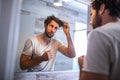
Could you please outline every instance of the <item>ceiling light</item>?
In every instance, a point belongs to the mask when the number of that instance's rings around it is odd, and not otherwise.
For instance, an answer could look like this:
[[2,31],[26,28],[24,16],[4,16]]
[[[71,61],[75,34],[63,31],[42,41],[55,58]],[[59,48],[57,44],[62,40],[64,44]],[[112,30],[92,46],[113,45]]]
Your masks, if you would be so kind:
[[64,2],[68,2],[72,0],[63,0]]
[[62,6],[62,0],[54,0],[54,1],[53,5],[56,6]]

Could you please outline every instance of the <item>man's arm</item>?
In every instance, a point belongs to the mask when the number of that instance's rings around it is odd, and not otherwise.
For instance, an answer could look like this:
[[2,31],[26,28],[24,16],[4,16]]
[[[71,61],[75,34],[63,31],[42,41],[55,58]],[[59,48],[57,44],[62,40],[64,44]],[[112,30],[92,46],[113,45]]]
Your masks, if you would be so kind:
[[91,72],[80,71],[82,72],[80,76],[80,80],[108,80],[108,75],[100,74],[95,73]]
[[26,55],[22,54],[20,60],[20,67],[22,70],[29,69],[37,65],[42,61],[42,57],[38,57],[33,59],[31,59],[31,56]]
[[92,72],[82,71],[83,66],[84,56],[80,56],[78,59],[79,67],[80,67],[80,71],[79,80],[108,80],[108,75],[100,74],[94,73]]
[[65,50],[65,55],[71,58],[75,57],[76,55],[73,43],[71,37],[70,32],[70,28],[68,23],[64,22],[63,30],[66,36],[67,40],[68,46]]
[[52,58],[49,51],[46,51],[43,55],[35,58],[30,58],[32,57],[24,54],[21,55],[20,62],[20,68],[23,70],[32,68],[37,65],[43,61],[46,61]]

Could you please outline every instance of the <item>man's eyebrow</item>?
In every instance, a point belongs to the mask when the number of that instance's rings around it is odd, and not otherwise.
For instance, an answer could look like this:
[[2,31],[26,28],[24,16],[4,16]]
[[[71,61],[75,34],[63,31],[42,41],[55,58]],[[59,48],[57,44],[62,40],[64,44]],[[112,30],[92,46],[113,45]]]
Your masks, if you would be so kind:
[[49,25],[53,27],[55,25],[51,24]]

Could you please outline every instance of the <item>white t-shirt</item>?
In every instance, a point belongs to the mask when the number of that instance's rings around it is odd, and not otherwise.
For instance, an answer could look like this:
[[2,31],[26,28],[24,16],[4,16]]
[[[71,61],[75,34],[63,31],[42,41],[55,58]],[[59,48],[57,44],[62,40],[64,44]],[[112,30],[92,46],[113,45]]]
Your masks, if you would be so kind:
[[92,72],[97,73],[108,75],[110,75],[109,80],[120,80],[120,75],[119,77],[120,72],[119,67],[120,69],[120,22],[112,22],[110,23],[109,23],[101,27],[97,28],[91,32],[90,33],[88,37],[88,43],[87,52],[84,62],[85,60],[83,67],[84,67],[83,70],[84,71]]
[[63,53],[64,53],[64,48],[65,46],[57,40],[55,39],[51,39],[50,43],[47,45],[42,45],[38,40],[36,37],[32,37],[26,41],[25,46],[23,50],[23,53],[21,53],[27,55],[32,56],[32,58],[40,56],[42,56],[45,51],[50,50],[52,52],[53,56],[53,58],[52,59],[48,61],[44,61],[40,63],[40,64],[29,70],[27,71],[50,71],[54,69],[54,63],[56,54],[58,50]]

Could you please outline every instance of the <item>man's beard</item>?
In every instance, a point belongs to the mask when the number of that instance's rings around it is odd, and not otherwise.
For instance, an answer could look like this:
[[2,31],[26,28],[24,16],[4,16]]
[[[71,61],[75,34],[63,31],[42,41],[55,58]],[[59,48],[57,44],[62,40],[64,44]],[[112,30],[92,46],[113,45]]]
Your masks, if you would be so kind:
[[98,13],[97,11],[95,18],[94,19],[94,24],[92,25],[93,27],[93,29],[100,27],[102,25],[102,21],[101,17]]
[[55,35],[49,35],[49,34],[45,29],[45,33],[48,38],[51,38]]

